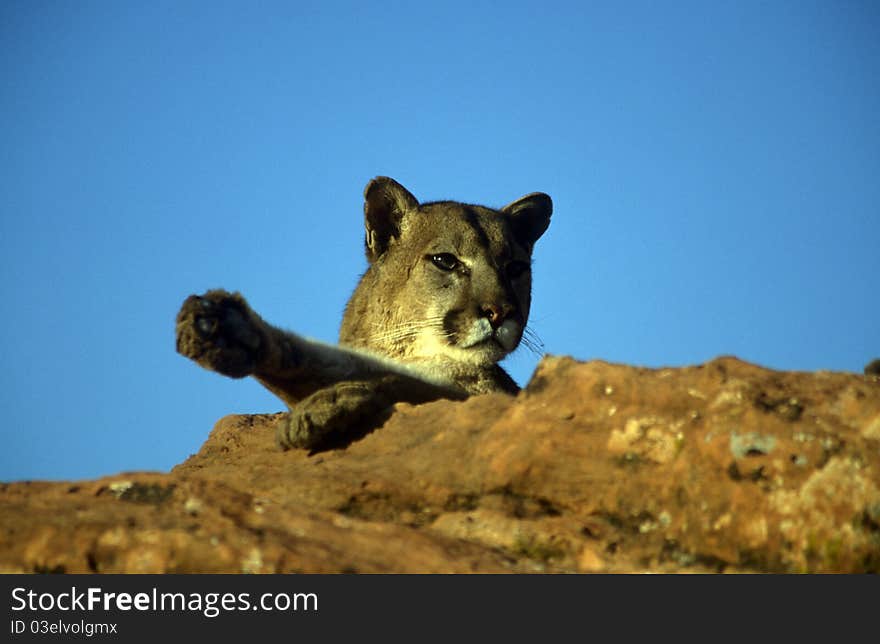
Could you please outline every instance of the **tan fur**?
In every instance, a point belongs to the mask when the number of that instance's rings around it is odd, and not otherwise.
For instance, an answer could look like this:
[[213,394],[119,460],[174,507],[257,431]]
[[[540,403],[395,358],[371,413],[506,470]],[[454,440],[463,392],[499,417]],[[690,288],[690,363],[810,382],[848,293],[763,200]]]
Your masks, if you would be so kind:
[[218,290],[187,298],[177,318],[177,350],[207,368],[232,377],[254,376],[291,407],[290,419],[279,428],[278,441],[282,447],[318,447],[344,441],[375,426],[394,402],[420,403],[439,398],[459,398],[492,391],[516,393],[517,385],[497,363],[519,344],[529,315],[531,292],[531,248],[548,226],[552,207],[549,196],[537,192],[498,210],[454,202],[419,203],[406,189],[390,178],[380,177],[370,182],[365,191],[365,246],[369,264],[347,306],[342,321],[339,346],[317,343],[263,322],[240,295]]

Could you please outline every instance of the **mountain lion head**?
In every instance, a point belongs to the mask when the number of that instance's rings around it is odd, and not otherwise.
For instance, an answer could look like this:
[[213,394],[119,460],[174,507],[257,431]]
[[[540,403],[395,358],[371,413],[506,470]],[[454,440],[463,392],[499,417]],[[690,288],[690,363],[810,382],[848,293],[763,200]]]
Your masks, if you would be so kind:
[[369,265],[348,305],[340,334],[341,343],[362,347],[402,361],[455,363],[483,368],[493,365],[519,346],[528,318],[531,299],[531,257],[533,246],[549,226],[552,209],[551,197],[542,193],[529,194],[500,209],[449,201],[421,203],[394,179],[379,177],[368,183],[365,192],[366,253]]

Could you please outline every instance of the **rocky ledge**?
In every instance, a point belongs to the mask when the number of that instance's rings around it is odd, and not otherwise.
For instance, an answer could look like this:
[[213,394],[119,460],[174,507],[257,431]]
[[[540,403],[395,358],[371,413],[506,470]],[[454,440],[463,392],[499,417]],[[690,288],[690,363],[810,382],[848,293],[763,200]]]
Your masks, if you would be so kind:
[[776,372],[725,357],[697,367],[658,370],[550,357],[543,359],[527,388],[516,398],[494,395],[397,408],[385,425],[343,449],[314,453],[276,450],[273,433],[280,415],[229,416],[219,421],[200,451],[168,473],[127,473],[77,483],[20,482],[0,485],[0,572],[14,572],[870,572],[880,572],[880,377],[851,374]]

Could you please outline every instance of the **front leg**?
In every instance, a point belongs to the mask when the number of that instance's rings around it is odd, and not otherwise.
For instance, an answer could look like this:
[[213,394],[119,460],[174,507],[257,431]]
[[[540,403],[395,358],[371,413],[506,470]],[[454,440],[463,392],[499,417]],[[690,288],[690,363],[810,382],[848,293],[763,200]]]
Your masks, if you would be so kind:
[[428,399],[446,398],[463,399],[468,395],[454,384],[436,380],[408,366],[356,349],[317,342],[277,328],[267,323],[253,311],[241,295],[213,289],[201,296],[192,295],[185,300],[177,317],[176,338],[178,352],[210,370],[235,378],[252,375],[290,407],[319,390],[337,383],[352,381],[369,381],[384,382],[391,376],[396,389],[412,392],[409,397]]
[[345,381],[320,389],[290,409],[289,415],[281,421],[276,431],[276,443],[283,449],[297,448],[319,449],[349,442],[367,433],[378,426],[390,410],[392,402],[385,397],[375,381]]
[[390,374],[380,377],[364,380],[338,382],[317,391],[291,408],[289,414],[279,425],[276,432],[276,442],[283,449],[295,448],[322,449],[346,445],[379,427],[389,416],[395,403],[402,402],[420,404],[444,398],[461,399],[466,395],[440,388],[428,383],[397,374]]
[[209,291],[202,295],[191,295],[184,302],[177,316],[176,327],[176,350],[205,368],[230,377],[239,378],[251,375],[290,406],[328,383],[309,364],[309,341],[270,325],[255,313],[240,294],[218,289]]
[[253,312],[240,294],[213,289],[202,296],[192,295],[185,300],[177,316],[176,325],[176,346],[178,352],[210,370],[235,378],[241,378],[255,373],[266,352],[267,342],[266,324]]

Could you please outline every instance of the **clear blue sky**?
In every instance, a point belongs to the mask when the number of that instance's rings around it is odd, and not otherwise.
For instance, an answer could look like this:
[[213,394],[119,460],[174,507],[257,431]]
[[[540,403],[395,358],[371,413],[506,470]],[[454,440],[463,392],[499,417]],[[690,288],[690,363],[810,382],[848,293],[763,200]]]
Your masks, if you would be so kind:
[[[363,267],[362,188],[375,174],[393,175],[423,201],[450,198],[499,206],[531,191],[546,191],[556,202],[552,226],[537,246],[532,324],[550,353],[650,366],[697,364],[726,353],[778,369],[858,371],[880,352],[880,7],[875,1],[696,2],[118,2],[4,0],[0,5],[0,282],[2,300],[0,408],[3,412],[0,480],[84,478],[130,470],[166,470],[198,450],[216,420],[228,413],[280,411],[283,405],[253,381],[232,381],[205,371],[174,353],[174,316],[185,295],[214,287],[240,290],[268,320],[319,339],[335,340],[343,307]],[[538,359],[523,348],[506,363],[517,381],[526,382]]]

